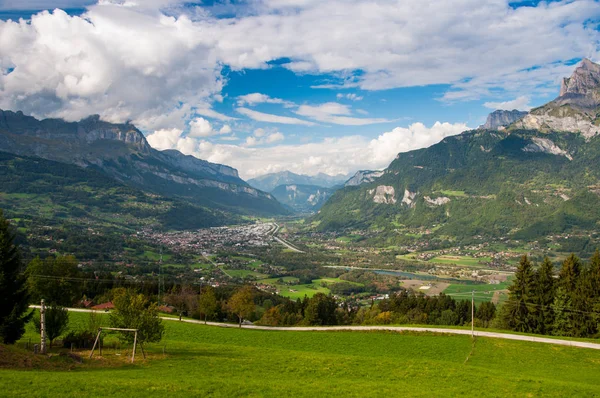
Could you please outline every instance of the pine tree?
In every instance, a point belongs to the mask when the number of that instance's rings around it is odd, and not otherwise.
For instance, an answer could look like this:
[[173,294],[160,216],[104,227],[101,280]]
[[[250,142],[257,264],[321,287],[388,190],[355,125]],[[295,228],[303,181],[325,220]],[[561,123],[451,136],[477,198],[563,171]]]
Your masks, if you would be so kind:
[[550,334],[551,332],[554,321],[553,302],[554,304],[556,285],[555,287],[554,272],[554,266],[546,256],[536,273],[535,305],[537,305],[536,310],[536,325],[535,332],[541,334]]
[[570,297],[565,288],[561,286],[557,289],[553,306],[554,314],[554,323],[552,329],[552,333],[557,336],[570,336],[572,333],[572,306]]
[[563,261],[562,267],[559,274],[559,281],[560,286],[564,288],[567,294],[569,294],[572,300],[576,287],[577,283],[577,279],[579,278],[581,270],[581,264],[579,258],[572,253],[568,258]]
[[14,243],[15,236],[11,230],[9,223],[3,216],[1,209],[0,211],[0,327],[0,340],[7,344],[12,344],[18,340],[25,332],[25,325],[29,320],[33,313],[28,311],[29,299],[29,294],[27,289],[26,280],[22,273],[23,267],[18,247]]
[[521,259],[512,284],[509,288],[510,293],[508,302],[505,305],[506,309],[503,313],[506,325],[513,330],[521,332],[531,332],[535,330],[535,305],[534,301],[535,297],[535,274],[531,263],[525,254]]
[[591,285],[591,290],[592,294],[591,299],[591,308],[588,310],[593,313],[592,318],[595,323],[596,330],[600,332],[600,251],[596,249],[596,251],[590,260],[589,272]]

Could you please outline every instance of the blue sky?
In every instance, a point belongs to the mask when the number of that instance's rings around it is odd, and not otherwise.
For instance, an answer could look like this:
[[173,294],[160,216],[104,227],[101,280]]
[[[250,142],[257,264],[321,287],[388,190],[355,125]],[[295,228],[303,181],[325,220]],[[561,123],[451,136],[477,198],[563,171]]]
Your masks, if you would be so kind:
[[108,121],[134,121],[157,149],[176,148],[187,154],[237,167],[244,178],[287,169],[301,173],[351,173],[359,169],[385,167],[397,153],[430,145],[445,137],[480,125],[494,108],[527,110],[556,98],[562,77],[568,76],[584,56],[598,62],[600,2],[591,0],[541,2],[537,1],[465,0],[438,2],[427,0],[394,1],[332,0],[258,0],[192,3],[175,0],[104,0],[99,4],[91,0],[0,0],[0,34],[9,40],[0,41],[0,108],[19,110],[41,117],[61,117],[73,121],[95,112]]

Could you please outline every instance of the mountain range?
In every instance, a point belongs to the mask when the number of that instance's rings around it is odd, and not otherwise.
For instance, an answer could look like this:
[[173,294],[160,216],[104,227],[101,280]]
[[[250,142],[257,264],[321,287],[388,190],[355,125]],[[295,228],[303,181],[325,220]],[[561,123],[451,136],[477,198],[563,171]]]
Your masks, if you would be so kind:
[[296,174],[289,171],[281,171],[283,172],[272,173],[247,180],[248,184],[256,188],[266,192],[271,192],[277,187],[281,185],[307,185],[327,188],[331,188],[337,185],[342,186],[349,177],[348,175],[339,174],[335,176],[332,176],[324,173],[320,173],[314,176]]
[[430,147],[399,154],[380,177],[371,182],[338,190],[314,218],[322,230],[350,228],[371,229],[392,240],[402,239],[410,229],[434,237],[500,236],[534,240],[551,234],[578,231],[595,231],[600,225],[600,100],[600,66],[585,59],[570,78],[564,80],[559,97],[547,104],[532,111],[504,129],[478,129],[447,138]]
[[[133,124],[114,124],[103,121],[97,116],[92,116],[77,122],[69,122],[59,119],[38,120],[21,112],[0,111],[0,151],[30,160],[37,158],[55,162],[48,167],[59,168],[61,164],[76,166],[91,173],[89,179],[95,179],[99,173],[112,179],[117,184],[125,185],[141,191],[188,203],[197,209],[202,208],[206,211],[218,211],[222,220],[223,212],[234,215],[274,215],[289,213],[271,194],[253,188],[240,178],[234,168],[201,160],[174,150],[158,151],[150,147],[143,134]],[[25,180],[21,186],[26,187]]]

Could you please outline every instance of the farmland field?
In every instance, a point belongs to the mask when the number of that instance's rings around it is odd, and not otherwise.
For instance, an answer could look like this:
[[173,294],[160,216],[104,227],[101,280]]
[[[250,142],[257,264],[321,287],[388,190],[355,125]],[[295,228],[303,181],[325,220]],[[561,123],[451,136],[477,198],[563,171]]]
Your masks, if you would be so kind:
[[[104,358],[62,368],[32,369],[0,369],[0,381],[3,387],[2,396],[163,396],[167,395],[228,396],[395,396],[399,394],[411,396],[591,396],[600,394],[598,371],[600,351],[524,342],[479,338],[473,343],[468,336],[375,332],[285,332],[229,329],[168,321],[163,343],[150,346],[150,359],[130,365],[123,359],[115,360],[115,351],[105,350]],[[71,314],[81,324],[85,314]],[[166,345],[166,355],[161,353]]]

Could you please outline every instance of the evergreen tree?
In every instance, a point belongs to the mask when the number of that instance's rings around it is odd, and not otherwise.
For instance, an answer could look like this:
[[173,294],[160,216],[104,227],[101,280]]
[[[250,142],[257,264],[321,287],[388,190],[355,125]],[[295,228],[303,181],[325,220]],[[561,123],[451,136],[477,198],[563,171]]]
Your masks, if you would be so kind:
[[581,264],[579,258],[572,253],[568,258],[564,260],[559,275],[560,286],[564,288],[567,294],[569,294],[572,300],[577,284],[577,280],[579,277],[581,270]]
[[513,330],[521,332],[533,332],[535,329],[535,274],[531,263],[525,254],[521,259],[511,286],[509,288],[509,299],[505,305],[505,311],[503,311],[506,325]]
[[553,306],[554,314],[554,321],[552,329],[552,333],[557,336],[570,336],[572,332],[572,309],[571,300],[569,295],[564,287],[561,286],[557,289]]
[[600,251],[596,250],[594,254],[590,260],[589,271],[589,275],[591,287],[591,293],[590,302],[591,306],[588,310],[592,312],[592,319],[595,324],[596,330],[600,332]]
[[12,344],[18,340],[25,332],[25,325],[29,320],[33,313],[28,311],[29,299],[29,294],[27,288],[26,280],[22,273],[23,269],[19,250],[14,242],[15,236],[10,227],[8,222],[4,217],[0,209],[0,341],[6,344]]
[[541,334],[550,334],[554,321],[553,302],[554,304],[556,285],[555,287],[554,272],[554,267],[548,257],[545,257],[543,262],[537,270],[536,275],[535,304],[537,305],[536,310],[536,325],[535,332]]

